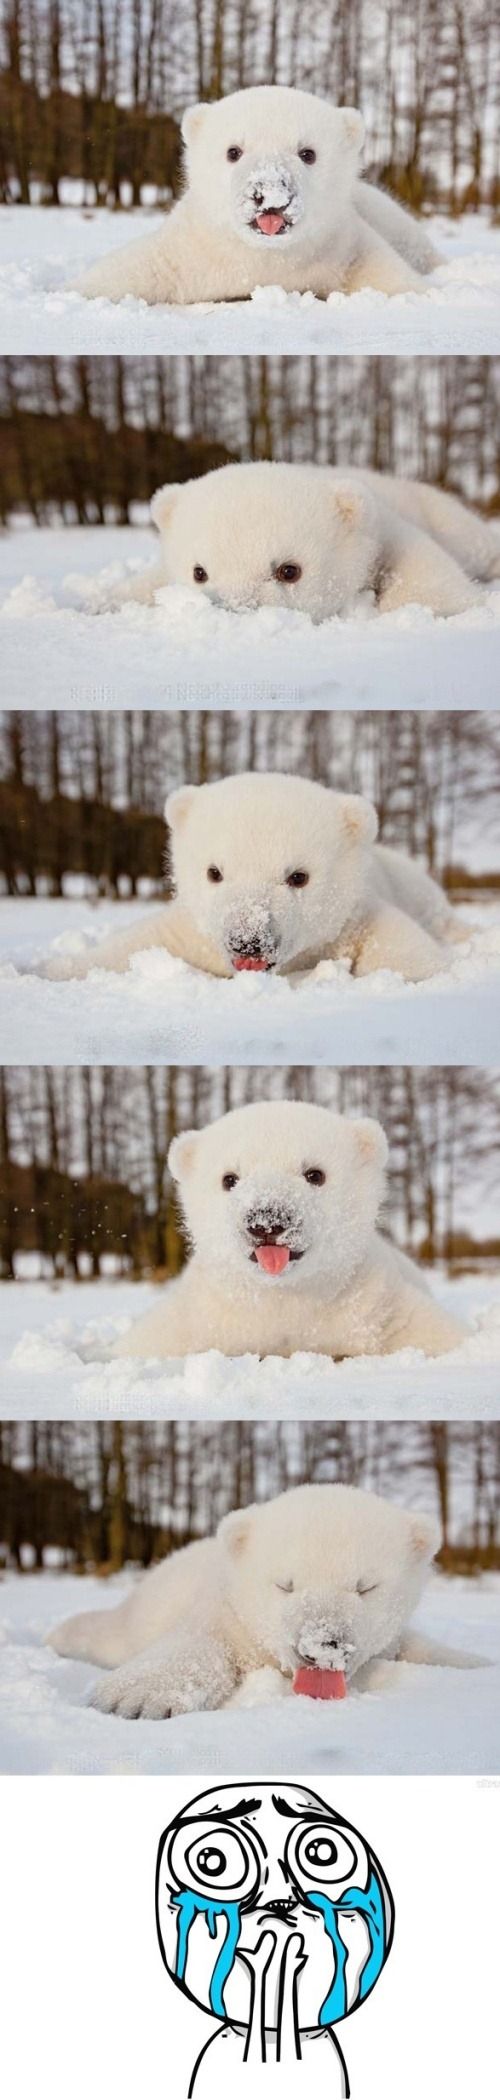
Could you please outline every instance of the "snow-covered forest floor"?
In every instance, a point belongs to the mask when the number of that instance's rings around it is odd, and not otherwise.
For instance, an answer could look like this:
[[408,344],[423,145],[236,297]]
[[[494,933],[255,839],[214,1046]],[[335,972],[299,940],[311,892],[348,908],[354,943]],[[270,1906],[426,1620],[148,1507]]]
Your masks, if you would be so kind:
[[313,625],[308,615],[270,606],[240,613],[216,605],[186,586],[168,586],[158,592],[155,607],[131,603],[114,612],[107,608],[116,582],[122,580],[129,564],[136,569],[155,556],[157,536],[138,526],[28,528],[21,521],[0,541],[0,634],[4,706],[26,709],[195,708],[299,708],[306,704],[322,709],[470,709],[472,695],[478,708],[491,709],[498,705],[500,585],[484,589],[482,604],[446,620],[421,607],[406,607],[383,616],[364,604],[352,617]]
[[301,983],[249,975],[230,982],[211,979],[158,948],[139,953],[123,976],[96,970],[85,981],[47,982],[35,973],[49,952],[82,952],[97,944],[107,934],[162,908],[135,902],[91,903],[70,897],[55,899],[3,899],[0,903],[0,978],[1,984],[0,1055],[4,1062],[110,1063],[126,1059],[127,1063],[182,1062],[415,1062],[421,1064],[475,1062],[480,1042],[482,1064],[495,1063],[500,1039],[500,906],[470,905],[458,915],[471,926],[470,941],[457,946],[434,979],[411,987],[395,972],[381,969],[368,979],[352,979],[345,963],[324,962]]
[[279,286],[258,289],[248,303],[149,308],[145,302],[129,296],[117,305],[103,298],[89,302],[68,287],[93,262],[160,228],[164,215],[157,212],[9,206],[0,209],[0,348],[6,354],[148,353],[297,352],[417,354],[433,353],[492,354],[500,350],[500,231],[472,213],[452,222],[442,216],[425,222],[443,261],[431,279],[422,281],[422,291],[391,297],[367,289],[348,297],[338,292],[322,303],[311,293],[285,293]]
[[88,1706],[88,1694],[97,1674],[93,1666],[62,1660],[41,1644],[48,1629],[67,1614],[118,1604],[131,1586],[128,1575],[108,1581],[68,1574],[43,1574],[5,1577],[0,1586],[2,1661],[0,1696],[0,1768],[3,1772],[109,1774],[232,1771],[340,1773],[456,1773],[495,1773],[500,1770],[499,1705],[500,1624],[500,1579],[493,1575],[472,1579],[432,1576],[413,1623],[446,1644],[478,1654],[495,1666],[472,1671],[404,1665],[386,1689],[362,1694],[352,1691],[342,1704],[292,1698],[253,1708],[187,1715],[165,1722],[128,1722],[99,1713]]
[[2,1373],[1,1416],[5,1418],[53,1419],[118,1417],[216,1419],[454,1418],[497,1417],[500,1391],[500,1279],[480,1272],[459,1280],[432,1279],[432,1288],[441,1303],[471,1325],[471,1335],[452,1353],[430,1360],[411,1347],[389,1357],[352,1359],[337,1363],[307,1351],[290,1358],[227,1357],[218,1352],[165,1360],[107,1359],[112,1340],[152,1304],[155,1289],[148,1284],[106,1279],[90,1283],[3,1282],[0,1288]]

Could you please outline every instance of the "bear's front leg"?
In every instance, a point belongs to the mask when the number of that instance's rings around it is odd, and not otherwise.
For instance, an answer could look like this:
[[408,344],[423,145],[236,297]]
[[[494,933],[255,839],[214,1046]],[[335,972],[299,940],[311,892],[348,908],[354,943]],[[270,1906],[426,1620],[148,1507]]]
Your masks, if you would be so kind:
[[417,983],[435,975],[446,961],[445,951],[424,928],[397,907],[388,906],[376,911],[364,932],[355,967],[355,976],[368,974],[383,968],[388,968],[403,976],[405,981]]
[[93,1687],[90,1703],[100,1711],[130,1719],[162,1720],[193,1711],[215,1710],[229,1701],[237,1679],[236,1662],[229,1648],[210,1632],[194,1640],[186,1624],[182,1638],[160,1640],[129,1662],[113,1670]]
[[412,1346],[420,1349],[430,1358],[446,1354],[458,1348],[467,1337],[470,1330],[465,1325],[446,1313],[431,1297],[427,1292],[407,1288],[399,1304],[387,1353],[395,1353],[398,1349]]
[[399,530],[396,526],[392,545],[387,550],[386,568],[388,576],[379,596],[379,610],[381,614],[412,604],[424,606],[438,616],[449,617],[468,610],[483,601],[483,591],[479,585],[472,583],[458,563],[426,533],[417,529]]
[[358,218],[356,253],[349,267],[348,288],[350,293],[367,288],[376,290],[392,296],[409,291],[423,293],[425,289],[421,276],[417,274],[403,256],[390,246],[389,242],[367,227]]

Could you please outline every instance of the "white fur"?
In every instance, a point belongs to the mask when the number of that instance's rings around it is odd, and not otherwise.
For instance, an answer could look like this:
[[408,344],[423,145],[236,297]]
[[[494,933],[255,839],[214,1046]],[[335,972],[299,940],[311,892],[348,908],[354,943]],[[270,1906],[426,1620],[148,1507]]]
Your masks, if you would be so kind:
[[[234,610],[249,610],[264,605],[300,610],[316,622],[349,613],[367,593],[383,613],[410,603],[423,604],[442,617],[462,612],[482,599],[478,584],[500,574],[500,543],[492,528],[455,498],[421,483],[359,469],[264,461],[226,466],[182,485],[168,484],[154,495],[150,513],[160,535],[160,558],[115,592],[116,605],[132,600],[153,604],[157,590],[168,584],[185,585]],[[283,580],[280,571],[291,564],[301,572],[295,580]],[[196,580],[197,569],[206,580]]]
[[[229,300],[249,297],[257,285],[278,283],[287,290],[312,291],[322,298],[336,291],[350,293],[367,285],[389,294],[420,288],[420,276],[439,261],[425,233],[393,200],[357,179],[364,127],[358,110],[335,107],[320,97],[288,87],[259,87],[242,90],[216,103],[197,105],[186,112],[182,129],[186,150],[186,189],[181,201],[172,208],[159,232],[138,241],[91,268],[75,287],[86,296],[119,300],[130,293],[150,304]],[[286,224],[274,233],[260,231],[254,220],[262,210],[283,213]],[[315,151],[315,165],[305,165],[300,156],[303,148]],[[242,156],[233,165],[227,151],[240,147]]]
[[[146,1357],[182,1356],[215,1348],[233,1356],[251,1352],[289,1357],[295,1351],[320,1351],[336,1358],[391,1353],[413,1344],[432,1356],[454,1348],[465,1331],[435,1305],[418,1268],[375,1231],[383,1195],[387,1142],[380,1124],[370,1119],[350,1120],[314,1104],[282,1100],[256,1103],[234,1110],[201,1131],[186,1132],[171,1143],[168,1165],[180,1187],[182,1204],[194,1252],[179,1278],[159,1291],[156,1305],[115,1346],[114,1355]],[[254,1255],[263,1237],[274,1246],[289,1249],[289,1263],[282,1274],[264,1273]],[[312,1185],[305,1177],[316,1168],[325,1174],[324,1186]],[[238,1177],[230,1191],[223,1184],[226,1174]]]
[[[244,774],[199,787],[186,786],[168,796],[165,812],[170,826],[176,900],[81,957],[54,956],[44,970],[51,976],[84,976],[97,967],[125,972],[133,953],[158,946],[215,976],[232,977],[242,951],[256,947],[268,970],[287,975],[312,969],[323,958],[349,956],[356,976],[384,966],[397,970],[410,982],[431,976],[446,960],[445,942],[463,938],[462,928],[437,885],[403,854],[376,843],[377,817],[372,804],[360,795],[341,794],[295,775]],[[309,877],[304,888],[291,888],[288,878],[296,871]],[[210,871],[217,870],[222,879],[213,881]]]
[[104,1711],[153,1718],[291,1693],[294,1670],[309,1659],[318,1667],[343,1669],[349,1684],[361,1691],[384,1683],[384,1671],[394,1660],[471,1667],[480,1659],[440,1648],[406,1631],[440,1540],[436,1521],[351,1486],[324,1484],[296,1487],[266,1503],[254,1505],[223,1519],[216,1537],[185,1548],[143,1576],[124,1603],[114,1610],[80,1615],[57,1627],[48,1640],[60,1655],[98,1663],[112,1673],[94,1689],[93,1702]]

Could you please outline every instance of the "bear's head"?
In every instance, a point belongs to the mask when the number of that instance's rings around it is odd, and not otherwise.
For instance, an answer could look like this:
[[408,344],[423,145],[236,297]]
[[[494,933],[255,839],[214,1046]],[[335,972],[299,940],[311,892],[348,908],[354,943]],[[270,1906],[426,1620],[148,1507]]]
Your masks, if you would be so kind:
[[290,774],[243,774],[199,787],[185,786],[168,796],[165,813],[172,832],[174,872],[177,894],[199,929],[215,943],[223,962],[236,972],[282,970],[307,953],[320,955],[350,921],[366,889],[368,852],[377,833],[377,817],[372,805],[361,796],[337,793],[314,782]]
[[162,563],[166,582],[188,586],[231,609],[251,610],[264,606],[302,611],[318,622],[345,611],[365,589],[371,588],[380,558],[380,500],[357,471],[278,462],[256,462],[225,466],[181,486],[169,484],[154,495],[150,514],[162,537]]
[[387,1144],[381,1125],[370,1119],[351,1120],[312,1103],[275,1100],[254,1103],[232,1111],[199,1132],[189,1131],[172,1140],[168,1163],[180,1189],[182,1205],[191,1239],[205,1266],[222,1277],[230,1291],[249,1290],[254,1294],[277,1289],[302,1289],[331,1296],[358,1272],[367,1253],[383,1194]]
[[417,1602],[440,1539],[439,1524],[427,1514],[414,1513],[380,1497],[351,1486],[324,1484],[296,1487],[271,1500],[224,1517],[218,1531],[225,1557],[224,1588],[238,1617],[255,1642],[263,1661],[271,1662],[288,1674],[304,1666],[343,1671],[348,1682],[370,1660],[394,1650]]
[[186,111],[182,125],[189,192],[201,219],[256,249],[275,242],[295,249],[306,246],[309,256],[320,251],[344,215],[352,195],[364,132],[363,120],[357,109],[333,107],[328,101],[300,90],[278,87],[244,89],[219,102],[196,105]]

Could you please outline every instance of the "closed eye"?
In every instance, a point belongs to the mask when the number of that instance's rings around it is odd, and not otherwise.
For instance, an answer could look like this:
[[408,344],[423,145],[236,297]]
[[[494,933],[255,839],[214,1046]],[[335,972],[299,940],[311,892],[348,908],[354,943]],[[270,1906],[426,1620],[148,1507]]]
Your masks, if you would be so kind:
[[294,1589],[294,1582],[292,1578],[288,1579],[277,1579],[276,1577],[275,1585],[281,1592],[288,1594],[292,1593]]
[[363,1597],[372,1593],[380,1587],[380,1584],[366,1584],[358,1583],[357,1588],[357,1594]]

